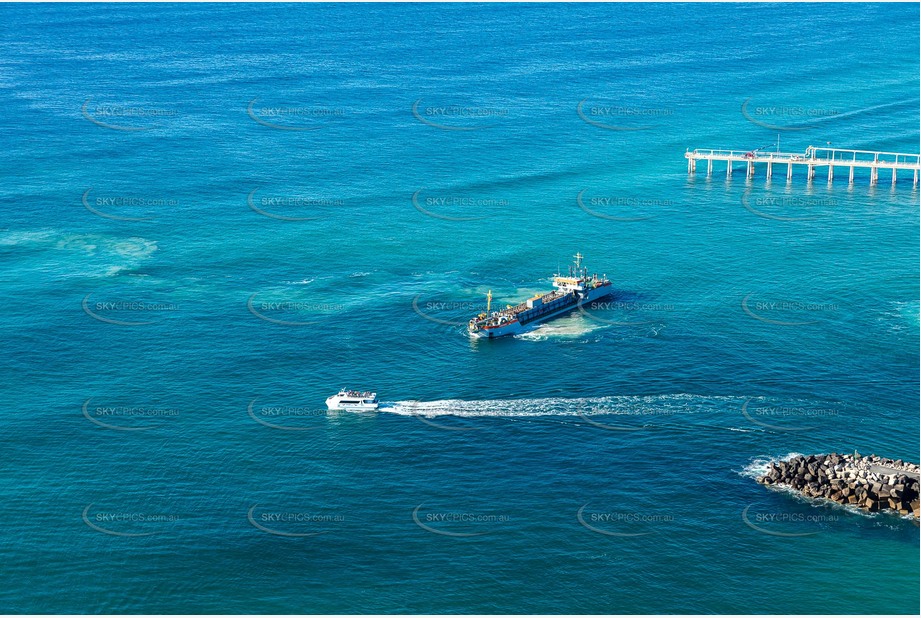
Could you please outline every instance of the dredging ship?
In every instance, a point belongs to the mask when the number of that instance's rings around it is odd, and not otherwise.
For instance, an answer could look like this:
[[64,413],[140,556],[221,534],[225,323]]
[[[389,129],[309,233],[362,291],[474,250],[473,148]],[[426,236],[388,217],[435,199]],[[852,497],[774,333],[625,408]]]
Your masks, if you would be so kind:
[[553,278],[554,291],[536,295],[515,306],[508,305],[504,310],[491,311],[492,294],[490,289],[487,295],[487,309],[469,321],[468,330],[471,337],[482,338],[494,338],[526,332],[540,324],[584,304],[610,295],[613,291],[612,285],[605,275],[589,274],[582,262],[584,256],[578,252],[574,257],[574,262],[569,267],[568,277],[558,273]]

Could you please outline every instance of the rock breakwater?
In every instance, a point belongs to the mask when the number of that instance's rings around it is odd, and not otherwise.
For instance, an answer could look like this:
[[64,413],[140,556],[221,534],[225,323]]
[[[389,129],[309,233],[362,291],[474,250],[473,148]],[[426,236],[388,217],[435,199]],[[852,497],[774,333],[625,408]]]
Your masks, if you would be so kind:
[[919,480],[921,473],[917,464],[883,458],[875,455],[863,456],[856,452],[851,454],[798,455],[784,461],[771,463],[766,473],[756,479],[759,483],[770,486],[789,487],[810,498],[824,498],[845,505],[850,505],[868,512],[890,511],[919,518]]

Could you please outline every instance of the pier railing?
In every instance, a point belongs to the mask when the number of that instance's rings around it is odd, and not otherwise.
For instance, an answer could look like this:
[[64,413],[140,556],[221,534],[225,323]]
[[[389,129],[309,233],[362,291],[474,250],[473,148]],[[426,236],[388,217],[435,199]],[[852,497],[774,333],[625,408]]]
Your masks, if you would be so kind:
[[836,165],[846,166],[850,164],[856,164],[862,167],[877,165],[881,167],[917,168],[921,167],[921,155],[904,153],[816,147],[809,146],[804,153],[750,151],[722,149],[695,149],[686,153],[686,157],[697,159],[737,160],[742,161],[753,160],[759,162],[789,162],[819,165],[826,165],[830,162]]
[[728,159],[737,160],[749,160],[754,159],[759,161],[766,161],[771,160],[776,162],[780,161],[784,162],[791,161],[805,161],[806,155],[799,153],[765,152],[736,150],[714,149],[695,149],[686,153],[694,158],[705,159],[712,158],[722,160]]
[[810,146],[806,150],[806,158],[813,160],[819,160],[839,162],[843,165],[853,162],[861,163],[875,163],[889,168],[892,164],[899,165],[919,166],[921,162],[921,155],[890,152],[857,150],[849,149],[823,148]]

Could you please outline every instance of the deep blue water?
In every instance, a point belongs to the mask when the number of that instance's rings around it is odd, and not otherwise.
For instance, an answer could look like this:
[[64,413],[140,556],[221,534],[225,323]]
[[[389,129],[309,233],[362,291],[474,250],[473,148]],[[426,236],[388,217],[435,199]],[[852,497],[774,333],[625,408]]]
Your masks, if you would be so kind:
[[[804,150],[809,146],[919,152],[919,14],[916,4],[591,5],[9,5],[1,7],[0,238],[4,402],[0,488],[0,613],[80,613],[916,613],[919,608],[918,524],[909,520],[808,503],[761,487],[752,478],[766,461],[793,452],[859,451],[919,460],[919,192],[904,173],[893,188],[886,170],[875,188],[860,170],[852,187],[839,169],[835,181],[743,173],[687,176],[687,148]],[[615,283],[614,299],[510,340],[471,343],[462,326],[492,292],[500,305],[549,287],[548,276],[577,252]],[[326,414],[322,400],[341,386],[374,388],[386,405],[377,415]]]

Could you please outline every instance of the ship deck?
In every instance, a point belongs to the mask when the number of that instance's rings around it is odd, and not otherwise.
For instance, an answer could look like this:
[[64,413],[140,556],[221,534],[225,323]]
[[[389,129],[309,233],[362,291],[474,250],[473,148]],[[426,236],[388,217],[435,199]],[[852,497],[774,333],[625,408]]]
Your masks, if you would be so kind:
[[[513,307],[502,310],[498,312],[499,315],[514,316],[528,310],[527,301],[525,301]],[[541,296],[540,299],[546,304],[564,296],[565,293],[558,291],[552,291]]]

